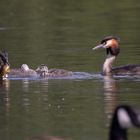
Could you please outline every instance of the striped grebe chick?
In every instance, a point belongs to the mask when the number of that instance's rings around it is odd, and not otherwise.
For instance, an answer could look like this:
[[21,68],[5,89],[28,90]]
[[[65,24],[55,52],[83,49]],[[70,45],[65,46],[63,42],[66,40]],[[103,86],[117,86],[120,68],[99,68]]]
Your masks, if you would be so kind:
[[48,69],[47,65],[43,64],[42,64],[39,66],[38,67],[36,70],[37,73],[40,74],[41,77],[61,77],[72,76],[73,74],[73,72],[68,70],[60,69]]

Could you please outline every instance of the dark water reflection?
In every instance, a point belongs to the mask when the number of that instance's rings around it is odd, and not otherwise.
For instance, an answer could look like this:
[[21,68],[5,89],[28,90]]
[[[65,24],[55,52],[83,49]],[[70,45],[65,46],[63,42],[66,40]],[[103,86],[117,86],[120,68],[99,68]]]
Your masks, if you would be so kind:
[[[31,1],[23,0],[0,0],[0,46],[7,49],[9,53],[9,59],[12,67],[17,67],[26,62],[31,68],[35,68],[42,63],[46,64],[52,68],[62,68],[71,70],[77,72],[75,77],[71,78],[59,79],[12,79],[6,80],[0,83],[0,139],[5,140],[25,140],[31,137],[41,135],[52,135],[69,138],[77,140],[105,140],[108,136],[109,124],[112,112],[117,105],[123,103],[133,105],[140,109],[140,86],[140,78],[136,77],[118,77],[112,78],[99,76],[98,73],[101,69],[104,58],[104,49],[96,53],[91,51],[91,48],[99,43],[100,39],[108,35],[118,35],[121,39],[121,53],[118,57],[115,65],[121,65],[131,63],[139,63],[140,41],[139,37],[140,33],[139,29],[140,25],[140,21],[139,2],[135,0],[131,1],[125,1],[119,0],[115,1],[89,0],[70,0],[72,1],[64,0],[59,1],[53,0],[37,0]],[[130,139],[138,140],[140,136],[139,130],[135,129],[130,129]],[[82,74],[78,72],[83,72]]]
[[[52,135],[82,140],[80,139],[107,139],[109,126],[111,115],[114,109],[117,105],[121,103],[126,103],[138,107],[140,106],[139,99],[139,81],[133,81],[129,79],[113,79],[108,77],[104,77],[104,79],[99,78],[99,79],[72,80],[64,79],[37,80],[16,80],[4,81],[1,85],[1,92],[0,97],[1,103],[0,110],[1,108],[0,123],[0,135],[1,139],[9,140],[20,139],[26,139],[34,136],[43,135]],[[130,131],[131,135],[129,136],[137,139],[138,134],[136,129]]]

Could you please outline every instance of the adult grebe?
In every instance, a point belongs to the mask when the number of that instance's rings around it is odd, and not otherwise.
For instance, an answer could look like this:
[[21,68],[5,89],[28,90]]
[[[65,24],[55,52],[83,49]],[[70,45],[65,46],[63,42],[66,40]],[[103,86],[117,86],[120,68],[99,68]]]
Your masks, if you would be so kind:
[[137,110],[130,106],[126,105],[121,105],[117,107],[114,112],[110,128],[109,139],[110,140],[127,140],[127,129],[133,126],[138,127],[140,128],[140,112],[137,111]]
[[10,65],[8,61],[8,53],[6,51],[2,51],[0,54],[1,61],[0,62],[0,79],[2,80],[7,77],[7,75],[10,71]]
[[120,51],[119,44],[119,39],[115,37],[111,36],[107,36],[109,37],[105,37],[98,46],[94,47],[93,50],[95,50],[101,48],[105,48],[107,53],[107,57],[103,65],[103,74],[106,75],[129,75],[131,76],[136,75],[140,75],[140,65],[133,65],[135,64],[129,65],[131,64],[127,65],[121,66],[120,67],[112,68],[112,64],[113,64],[116,58]]

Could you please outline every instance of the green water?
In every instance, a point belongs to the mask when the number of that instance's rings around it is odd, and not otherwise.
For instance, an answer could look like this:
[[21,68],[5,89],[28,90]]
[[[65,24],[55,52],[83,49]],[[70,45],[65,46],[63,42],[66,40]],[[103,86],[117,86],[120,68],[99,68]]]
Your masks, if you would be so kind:
[[[136,0],[120,0],[116,1],[98,0],[69,0],[27,0],[0,0],[0,48],[8,50],[11,67],[20,67],[21,64],[26,63],[32,68],[35,68],[42,63],[47,64],[49,68],[62,68],[80,72],[89,72],[89,73],[101,71],[103,62],[105,58],[105,50],[102,50],[94,52],[90,49],[98,44],[103,37],[110,35],[115,35],[120,37],[121,41],[121,52],[115,65],[120,65],[132,63],[139,63],[140,41],[139,37],[140,33],[139,29],[140,25],[140,3]],[[112,80],[108,82],[102,78],[96,77],[97,78],[85,79],[60,79],[38,80],[8,80],[1,82],[0,87],[0,140],[26,140],[34,136],[49,135],[64,137],[76,140],[107,140],[108,136],[110,116],[116,105],[123,103],[129,104],[140,108],[140,79],[129,79],[125,78]],[[140,136],[139,130],[135,129],[131,129],[129,135],[130,139],[138,140]]]

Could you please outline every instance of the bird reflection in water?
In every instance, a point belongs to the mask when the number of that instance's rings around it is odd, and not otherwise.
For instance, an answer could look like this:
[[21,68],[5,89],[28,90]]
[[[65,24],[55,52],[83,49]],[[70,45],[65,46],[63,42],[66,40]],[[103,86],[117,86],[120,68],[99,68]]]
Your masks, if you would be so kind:
[[10,98],[9,100],[9,94],[10,84],[10,80],[6,79],[1,81],[0,82],[1,92],[2,94],[2,90],[5,94],[4,97],[4,101],[6,102],[6,106],[9,106],[10,103],[9,102]]
[[23,79],[22,82],[22,87],[24,92],[28,92],[29,90],[29,80],[27,79]]
[[31,85],[33,85],[34,82],[36,84],[41,86],[38,87],[40,88],[35,90],[39,90],[41,92],[48,92],[48,79],[38,80],[30,80],[25,78],[25,79],[22,80],[22,88],[24,92],[29,92]]
[[106,120],[107,124],[108,126],[110,121],[110,120],[112,116],[112,112],[113,114],[115,107],[116,109],[117,103],[117,91],[116,80],[111,76],[104,76],[104,88],[103,86],[104,90],[104,97],[105,107],[105,111],[107,122]]
[[3,102],[4,106],[5,105],[6,114],[8,117],[10,105],[10,98],[9,94],[10,86],[10,81],[7,79],[0,81],[0,98]]
[[5,91],[7,91],[8,92],[10,88],[10,80],[6,79],[2,80],[0,80],[0,84],[2,88],[3,87]]
[[[22,80],[22,89],[23,93],[22,98],[22,103],[24,107],[27,111],[31,109],[30,107],[32,106],[30,106],[32,103],[32,98],[30,98],[30,94],[28,93],[38,93],[36,94],[38,98],[36,98],[36,102],[40,103],[39,104],[43,102],[46,104],[48,103],[45,101],[48,101],[48,81],[47,79],[43,80],[30,80],[25,78],[25,79]],[[45,106],[44,107],[45,109]]]

